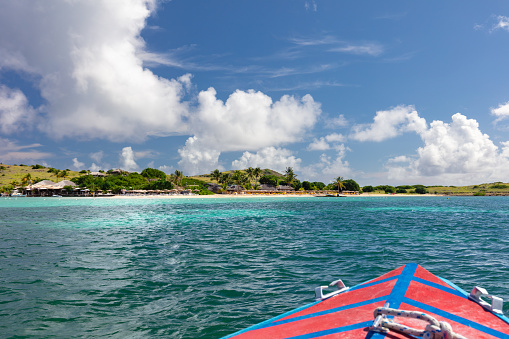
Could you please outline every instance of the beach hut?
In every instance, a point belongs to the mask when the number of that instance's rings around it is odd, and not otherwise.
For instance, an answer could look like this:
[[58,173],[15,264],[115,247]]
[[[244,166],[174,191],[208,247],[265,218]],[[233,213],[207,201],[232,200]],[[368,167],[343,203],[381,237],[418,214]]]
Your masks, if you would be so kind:
[[296,190],[292,187],[287,185],[279,185],[277,188],[278,191],[285,192],[292,192]]

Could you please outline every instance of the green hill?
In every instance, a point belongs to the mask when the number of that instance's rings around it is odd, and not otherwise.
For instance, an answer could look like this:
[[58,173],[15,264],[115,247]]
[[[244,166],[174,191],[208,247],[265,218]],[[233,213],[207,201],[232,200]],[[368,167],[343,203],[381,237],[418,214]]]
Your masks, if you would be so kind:
[[67,170],[67,175],[64,177],[58,177],[53,173],[48,172],[49,168],[41,166],[31,165],[32,166],[24,165],[8,165],[0,164],[0,187],[11,185],[14,181],[18,184],[22,184],[22,178],[29,174],[31,175],[31,180],[35,182],[43,180],[50,180],[54,182],[75,177],[82,175],[75,171]]

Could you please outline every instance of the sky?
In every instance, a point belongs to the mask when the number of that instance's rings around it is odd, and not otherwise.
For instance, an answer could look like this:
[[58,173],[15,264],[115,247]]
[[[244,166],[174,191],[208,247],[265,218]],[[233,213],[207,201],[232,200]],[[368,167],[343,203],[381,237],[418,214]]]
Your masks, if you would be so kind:
[[98,171],[118,168],[137,172],[149,167],[171,173],[178,169],[186,175],[207,174],[215,169],[226,170],[260,167],[282,171],[291,166],[300,180],[331,182],[338,176],[356,180],[361,186],[386,184],[465,185],[509,180],[509,3],[505,0],[479,1],[452,0],[448,1],[230,0],[5,0],[0,2],[0,161],[4,164],[38,164],[63,169]]

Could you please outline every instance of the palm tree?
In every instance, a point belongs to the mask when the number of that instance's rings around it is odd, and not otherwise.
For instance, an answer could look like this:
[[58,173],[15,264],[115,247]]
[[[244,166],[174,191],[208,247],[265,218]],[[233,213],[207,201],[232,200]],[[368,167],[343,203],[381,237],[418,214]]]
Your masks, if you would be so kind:
[[285,171],[285,175],[284,175],[288,186],[292,186],[292,185],[295,180],[297,176],[293,171],[292,167],[287,167]]
[[344,181],[344,177],[339,176],[333,180],[337,183],[338,190],[338,194],[339,194],[341,190],[342,191],[345,187],[343,183]]
[[253,174],[256,180],[258,181],[259,177],[260,179],[261,173],[262,172],[260,167],[256,167],[253,172]]
[[250,180],[252,180],[254,177],[254,168],[250,167],[246,169],[247,178]]
[[217,169],[216,169],[210,173],[211,177],[219,183],[219,179],[221,178],[221,172]]
[[27,173],[22,179],[23,186],[24,185],[30,185],[32,182],[31,174],[29,173]]
[[236,186],[237,191],[239,191],[241,186],[242,188],[249,180],[246,174],[238,170],[236,170],[233,175],[232,178],[237,187]]
[[222,173],[221,178],[220,176],[219,182],[223,185],[223,189],[226,189],[230,183],[231,179],[230,174],[228,173]]
[[183,178],[183,172],[178,170],[175,170],[174,175],[175,173],[175,183],[177,187],[181,185],[180,184]]

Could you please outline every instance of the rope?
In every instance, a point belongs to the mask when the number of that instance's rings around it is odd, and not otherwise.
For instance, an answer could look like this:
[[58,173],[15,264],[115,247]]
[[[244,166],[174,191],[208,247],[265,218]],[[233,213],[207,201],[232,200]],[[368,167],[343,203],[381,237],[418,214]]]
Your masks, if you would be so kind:
[[[463,336],[453,332],[451,325],[449,323],[441,321],[437,321],[434,317],[417,311],[409,311],[394,309],[386,307],[377,307],[374,312],[375,320],[371,329],[376,331],[385,332],[392,330],[428,339],[468,339]],[[415,329],[395,322],[391,319],[387,319],[387,315],[397,317],[413,318],[429,322],[428,323],[424,330]]]

